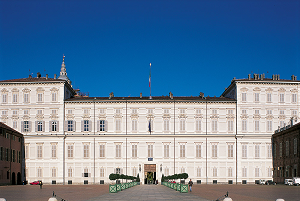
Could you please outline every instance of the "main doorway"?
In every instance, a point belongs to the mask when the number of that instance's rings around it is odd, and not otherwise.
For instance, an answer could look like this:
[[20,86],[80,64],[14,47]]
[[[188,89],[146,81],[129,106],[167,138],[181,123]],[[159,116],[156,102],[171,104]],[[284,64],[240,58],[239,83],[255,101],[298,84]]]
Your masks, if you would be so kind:
[[155,184],[156,180],[156,164],[145,164],[144,167],[144,174],[145,178],[144,176],[145,180],[144,178],[144,184]]

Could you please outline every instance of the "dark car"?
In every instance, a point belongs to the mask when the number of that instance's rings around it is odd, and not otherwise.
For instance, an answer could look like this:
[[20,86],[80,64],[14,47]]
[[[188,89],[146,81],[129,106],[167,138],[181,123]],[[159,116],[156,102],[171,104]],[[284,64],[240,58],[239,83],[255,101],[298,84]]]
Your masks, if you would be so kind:
[[268,185],[276,185],[276,182],[275,182],[271,180],[267,180],[265,184]]

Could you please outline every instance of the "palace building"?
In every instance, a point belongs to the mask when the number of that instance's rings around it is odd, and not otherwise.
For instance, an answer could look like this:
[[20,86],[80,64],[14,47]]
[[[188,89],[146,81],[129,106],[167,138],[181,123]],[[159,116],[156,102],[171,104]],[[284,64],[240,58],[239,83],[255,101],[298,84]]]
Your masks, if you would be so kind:
[[140,177],[142,183],[147,183],[147,174],[153,174],[155,179],[160,180],[163,174],[167,176],[186,172],[194,182],[203,184],[222,183],[233,183],[244,184],[253,183],[260,179],[272,179],[273,174],[271,137],[275,130],[288,124],[291,118],[297,121],[299,113],[298,88],[300,83],[294,75],[289,79],[280,79],[279,75],[274,75],[270,78],[255,74],[244,79],[233,79],[228,87],[220,97],[205,97],[203,93],[196,97],[191,96],[177,97],[169,92],[169,96],[149,97],[141,95],[137,97],[115,97],[113,93],[106,97],[93,97],[81,96],[72,86],[66,72],[65,64],[63,59],[59,78],[43,77],[39,74],[35,77],[0,81],[0,117],[2,122],[20,132],[24,135],[25,158],[26,164],[24,172],[27,181],[41,180],[45,183],[60,184],[101,184],[110,182],[109,173],[117,173]]

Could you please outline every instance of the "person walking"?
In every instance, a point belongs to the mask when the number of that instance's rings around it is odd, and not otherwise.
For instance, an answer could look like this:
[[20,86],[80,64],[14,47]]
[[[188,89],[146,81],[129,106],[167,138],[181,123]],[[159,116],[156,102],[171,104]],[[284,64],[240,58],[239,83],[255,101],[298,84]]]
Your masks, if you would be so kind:
[[193,183],[191,179],[190,180],[188,183],[190,190],[191,193],[192,191],[192,187]]

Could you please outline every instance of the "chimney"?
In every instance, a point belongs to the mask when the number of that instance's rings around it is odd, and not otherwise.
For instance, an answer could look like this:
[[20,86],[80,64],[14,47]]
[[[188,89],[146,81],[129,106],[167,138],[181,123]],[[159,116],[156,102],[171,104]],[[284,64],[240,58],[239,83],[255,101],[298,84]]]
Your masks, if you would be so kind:
[[251,74],[248,74],[248,80],[251,80]]
[[204,98],[204,93],[202,92],[201,91],[199,97],[202,98]]
[[275,80],[275,75],[273,74],[272,76],[272,80]]
[[280,75],[278,74],[277,76],[277,80],[280,80]]
[[140,98],[142,98],[142,93],[140,93]]
[[48,74],[46,74],[46,79],[48,79]]
[[169,94],[170,99],[173,99],[173,95],[170,91]]
[[264,75],[262,73],[261,75],[261,80],[263,80],[264,79]]
[[41,77],[41,73],[39,71],[37,74],[37,78],[40,78]]
[[109,95],[109,99],[113,98],[114,97],[114,93],[112,91]]
[[32,78],[31,74],[30,76],[29,74],[29,78]]
[[55,73],[54,75],[54,79],[57,79],[57,75]]

